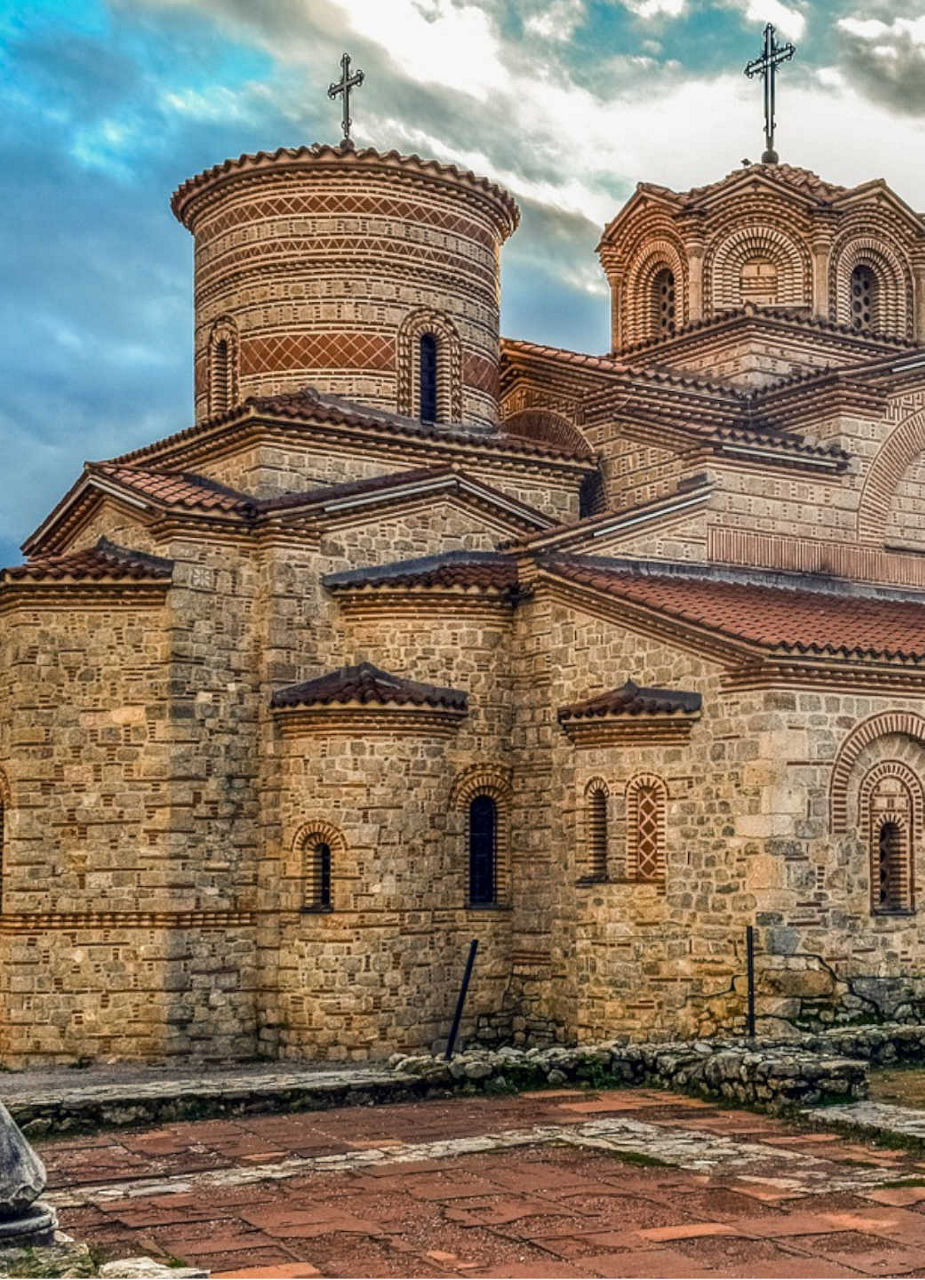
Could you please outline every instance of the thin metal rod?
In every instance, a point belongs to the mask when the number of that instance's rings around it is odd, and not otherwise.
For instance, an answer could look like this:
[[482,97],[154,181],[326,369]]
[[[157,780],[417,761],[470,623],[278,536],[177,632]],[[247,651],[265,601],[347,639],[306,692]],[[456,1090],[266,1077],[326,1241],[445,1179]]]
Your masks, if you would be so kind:
[[755,1026],[755,978],[754,955],[754,929],[753,925],[746,925],[747,993],[747,1034],[749,1038],[754,1038],[756,1033]]
[[478,947],[478,939],[473,939],[470,944],[469,952],[464,974],[458,998],[453,1022],[445,1054],[445,1060],[449,1061],[452,1058],[463,1014],[466,998]]

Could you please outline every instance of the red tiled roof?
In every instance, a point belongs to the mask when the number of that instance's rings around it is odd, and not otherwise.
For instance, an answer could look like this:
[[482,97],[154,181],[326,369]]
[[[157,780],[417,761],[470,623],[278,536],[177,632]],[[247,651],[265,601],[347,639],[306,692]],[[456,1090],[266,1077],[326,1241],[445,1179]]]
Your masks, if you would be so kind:
[[233,175],[252,173],[256,174],[277,168],[309,167],[332,165],[409,170],[420,177],[449,181],[489,198],[503,215],[505,225],[501,228],[507,236],[519,225],[519,209],[514,199],[506,189],[488,179],[454,165],[423,159],[415,154],[404,155],[394,150],[382,153],[372,148],[357,149],[351,144],[342,143],[336,147],[321,143],[295,148],[279,148],[272,152],[261,151],[226,160],[188,179],[179,186],[171,198],[171,208],[177,218],[187,226],[187,208],[197,192]]
[[300,684],[280,689],[272,695],[271,706],[275,708],[359,702],[363,704],[408,704],[445,708],[457,711],[466,711],[467,693],[458,690],[410,681],[390,674],[369,663],[361,663]]
[[140,552],[123,549],[101,538],[95,546],[67,554],[38,557],[25,564],[5,569],[0,575],[6,581],[72,580],[151,579],[170,579],[173,562]]
[[759,175],[794,188],[820,201],[830,201],[853,189],[826,181],[813,171],[801,167],[784,164],[762,165],[755,164],[734,170],[716,182],[684,191],[670,194],[676,195],[682,204],[696,204],[706,197],[746,175],[753,176]]
[[622,687],[580,702],[564,706],[558,710],[559,722],[613,715],[673,714],[677,712],[692,714],[701,710],[702,698],[701,693],[641,687],[628,680]]
[[170,506],[245,514],[252,514],[255,508],[254,498],[193,473],[163,471],[109,462],[88,464],[88,474],[102,476],[139,493]]
[[186,428],[152,445],[142,447],[109,461],[121,464],[133,464],[166,445],[173,446],[205,434],[215,427],[226,426],[263,416],[296,421],[323,422],[370,429],[447,444],[465,444],[494,451],[547,457],[584,460],[586,455],[564,447],[508,435],[499,430],[470,428],[457,424],[427,424],[306,387],[302,390],[271,396],[249,397],[229,410]]
[[454,587],[491,589],[508,592],[516,588],[518,579],[516,561],[514,557],[492,552],[474,553],[458,552],[411,561],[395,563],[327,575],[324,579],[325,586],[336,591],[372,587]]
[[557,575],[644,608],[655,611],[706,630],[766,649],[808,654],[863,656],[917,660],[925,658],[925,602],[915,602],[724,580],[609,567],[575,558],[547,557],[542,563]]

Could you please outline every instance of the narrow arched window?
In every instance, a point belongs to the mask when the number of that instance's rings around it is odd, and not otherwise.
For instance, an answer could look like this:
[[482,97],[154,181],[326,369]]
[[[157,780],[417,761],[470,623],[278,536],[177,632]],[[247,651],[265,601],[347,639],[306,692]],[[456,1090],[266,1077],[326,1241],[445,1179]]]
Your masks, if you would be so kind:
[[228,339],[222,338],[213,344],[211,355],[210,382],[210,409],[212,413],[226,412],[232,405],[232,382],[231,355]]
[[652,307],[655,337],[666,337],[674,334],[676,327],[676,302],[674,273],[666,266],[656,273],[653,283]]
[[877,280],[875,274],[871,268],[865,265],[858,265],[851,273],[851,319],[852,327],[859,331],[870,331],[876,328]]
[[661,779],[652,775],[640,775],[628,783],[626,797],[627,819],[627,878],[664,883],[666,875],[666,828],[667,788]]
[[437,421],[438,401],[438,346],[436,336],[432,333],[423,333],[420,338],[419,356],[420,372],[420,386],[419,390],[420,418],[423,423],[433,423]]
[[331,848],[328,843],[316,837],[308,837],[303,856],[303,873],[305,884],[305,909],[315,911],[330,910],[332,906],[331,882],[332,862]]
[[0,793],[0,912],[3,908],[4,868],[4,847],[6,830],[5,827],[5,820],[6,816],[2,791]]
[[495,800],[487,795],[477,795],[471,801],[469,807],[469,904],[475,906],[493,905],[496,900],[497,808]]
[[608,870],[608,801],[606,791],[601,787],[591,790],[588,796],[588,871],[591,876],[598,879],[606,878]]
[[915,808],[911,791],[902,777],[894,773],[882,776],[867,790],[868,824],[870,844],[870,869],[871,909],[874,914],[910,911],[914,909],[913,861]]

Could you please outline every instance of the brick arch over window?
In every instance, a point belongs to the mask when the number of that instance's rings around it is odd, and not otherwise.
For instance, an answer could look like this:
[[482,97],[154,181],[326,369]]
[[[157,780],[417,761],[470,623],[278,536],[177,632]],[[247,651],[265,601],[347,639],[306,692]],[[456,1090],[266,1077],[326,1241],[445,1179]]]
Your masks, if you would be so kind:
[[595,776],[585,786],[583,811],[584,823],[584,874],[595,879],[607,878],[609,867],[609,826],[608,815],[610,791],[605,780]]
[[910,265],[887,243],[879,238],[849,232],[833,245],[830,257],[828,286],[829,292],[829,318],[839,323],[852,324],[852,274],[857,267],[868,267],[876,280],[876,313],[872,324],[875,331],[901,337],[913,338],[913,277]]
[[213,325],[208,342],[208,410],[210,415],[226,412],[238,403],[239,345],[237,326],[231,317],[222,317]]
[[634,776],[626,785],[626,874],[628,879],[665,883],[667,862],[666,854],[668,789],[663,779],[653,774],[644,773]]
[[563,415],[551,410],[533,408],[520,410],[505,418],[502,425],[506,433],[528,439],[541,441],[563,447],[591,457],[592,451],[582,432]]
[[865,747],[879,738],[892,734],[900,734],[925,745],[925,717],[908,711],[896,711],[877,714],[856,726],[847,736],[839,749],[832,767],[829,802],[831,831],[835,834],[844,834],[847,830],[847,808],[849,780],[854,766]]
[[[920,838],[925,803],[921,781],[912,769],[901,761],[889,760],[875,765],[865,776],[859,789],[858,815],[869,850],[871,907],[872,912],[913,910],[915,899],[914,867],[916,846]],[[883,831],[884,827],[895,828],[895,843],[884,860]]]
[[925,411],[919,411],[897,426],[883,443],[871,463],[860,497],[857,528],[859,542],[870,545],[883,546],[894,496],[903,477],[909,468],[925,450]]
[[510,818],[512,791],[509,772],[502,766],[490,764],[477,764],[464,771],[454,781],[450,791],[450,806],[468,816],[472,801],[482,795],[492,799],[496,804],[495,859],[495,902],[505,903],[509,900],[510,888]]
[[437,384],[436,389],[436,421],[445,423],[462,421],[462,349],[459,334],[451,320],[441,313],[431,310],[419,309],[406,316],[399,329],[397,339],[397,412],[412,418],[420,417],[421,339],[426,335],[433,335],[436,341]]
[[778,227],[749,225],[730,232],[713,243],[706,254],[704,264],[704,286],[705,314],[713,314],[743,305],[742,286],[743,269],[750,261],[773,265],[776,271],[775,305],[785,307],[811,304],[812,275],[810,258],[807,249]]
[[[301,897],[303,906],[309,908],[330,908],[332,904],[332,890],[337,868],[346,850],[346,842],[341,830],[325,820],[304,822],[297,832],[292,844],[291,875],[300,880],[302,885]],[[326,871],[323,857],[319,853],[320,845],[328,850]]]
[[674,292],[675,326],[679,329],[687,322],[688,310],[687,266],[680,246],[670,239],[663,238],[647,244],[631,262],[627,270],[623,296],[623,317],[622,332],[624,345],[659,337],[658,310],[656,287],[661,272],[668,270],[673,275]]

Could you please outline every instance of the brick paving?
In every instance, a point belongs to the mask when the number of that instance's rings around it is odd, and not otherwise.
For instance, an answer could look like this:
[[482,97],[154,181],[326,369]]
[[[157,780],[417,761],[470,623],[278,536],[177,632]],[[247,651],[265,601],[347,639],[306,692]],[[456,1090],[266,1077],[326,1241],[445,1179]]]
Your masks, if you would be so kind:
[[44,1142],[41,1149],[64,1228],[115,1258],[146,1253],[209,1268],[216,1277],[422,1277],[925,1276],[925,1161],[908,1152],[877,1149],[833,1134],[802,1132],[783,1121],[650,1090],[609,1090],[591,1095],[550,1089],[516,1097],[464,1099],[175,1124],[160,1128]]

